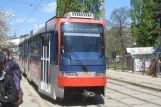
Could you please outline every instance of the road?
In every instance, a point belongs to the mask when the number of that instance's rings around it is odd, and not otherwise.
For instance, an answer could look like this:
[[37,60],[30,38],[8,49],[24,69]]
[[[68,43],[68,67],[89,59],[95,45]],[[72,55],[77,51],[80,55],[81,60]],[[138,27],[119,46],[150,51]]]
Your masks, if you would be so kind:
[[129,84],[108,79],[108,82],[106,88],[106,95],[105,97],[99,96],[97,96],[93,98],[88,99],[87,101],[83,101],[81,96],[70,96],[62,102],[57,102],[46,96],[38,94],[36,88],[33,88],[34,85],[30,85],[28,81],[24,78],[23,78],[21,83],[24,94],[24,103],[19,107],[29,107],[29,103],[30,105],[30,107],[71,107],[161,107],[161,92],[144,88]]

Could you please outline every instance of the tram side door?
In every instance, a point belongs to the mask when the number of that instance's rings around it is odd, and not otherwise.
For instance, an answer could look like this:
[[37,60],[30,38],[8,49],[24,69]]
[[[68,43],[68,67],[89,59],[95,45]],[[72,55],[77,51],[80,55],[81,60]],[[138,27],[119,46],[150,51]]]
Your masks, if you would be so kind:
[[50,82],[51,84],[50,79],[50,34],[45,34],[43,35],[42,36],[42,43],[41,47],[42,51],[41,56],[41,73],[40,77],[41,83],[40,85],[41,89],[42,90],[48,93],[51,93],[51,87]]

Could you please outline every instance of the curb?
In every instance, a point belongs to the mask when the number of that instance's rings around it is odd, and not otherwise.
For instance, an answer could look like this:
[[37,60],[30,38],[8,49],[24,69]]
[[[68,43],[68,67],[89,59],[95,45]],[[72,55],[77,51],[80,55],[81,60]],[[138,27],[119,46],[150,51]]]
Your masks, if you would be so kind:
[[[107,78],[118,81],[120,81],[130,84],[142,87],[152,89],[157,91],[161,91],[161,88],[149,85],[140,83],[136,83],[136,82],[129,81],[122,79],[116,78],[111,76],[107,76]],[[107,82],[108,84],[108,79]]]

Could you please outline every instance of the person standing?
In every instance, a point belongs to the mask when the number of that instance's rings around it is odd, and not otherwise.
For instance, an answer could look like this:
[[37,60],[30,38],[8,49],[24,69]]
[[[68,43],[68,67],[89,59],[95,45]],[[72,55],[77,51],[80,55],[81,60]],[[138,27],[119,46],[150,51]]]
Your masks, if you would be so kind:
[[10,54],[10,53],[9,49],[4,48],[4,49],[1,50],[1,52],[5,55],[6,59],[5,64],[5,69],[9,70],[9,69],[13,71],[15,71],[15,73],[20,80],[22,79],[21,75],[21,71],[19,66],[14,59]]
[[17,90],[16,87],[15,83],[13,79],[10,75],[6,75],[6,72],[4,72],[5,67],[4,66],[6,60],[4,59],[6,59],[4,54],[1,52],[0,53],[0,107],[16,107],[15,102],[17,102],[18,98]]
[[4,48],[1,52],[4,54],[6,59],[5,64],[5,69],[7,72],[5,73],[13,77],[16,87],[19,98],[19,100],[14,104],[18,106],[17,107],[21,104],[23,103],[22,96],[23,98],[23,93],[21,87],[20,86],[20,82],[22,78],[21,75],[21,71],[19,66],[16,62],[12,56],[11,58],[10,51],[8,49]]
[[[13,64],[14,64],[14,69],[20,70],[20,68],[19,65],[16,62],[13,56],[13,57],[10,55],[10,52],[9,49],[5,48],[1,50],[2,53],[4,53],[5,56],[6,56],[6,62],[5,62],[5,66],[7,69],[13,67]],[[10,65],[10,64],[12,64]],[[12,66],[11,66],[12,65]]]

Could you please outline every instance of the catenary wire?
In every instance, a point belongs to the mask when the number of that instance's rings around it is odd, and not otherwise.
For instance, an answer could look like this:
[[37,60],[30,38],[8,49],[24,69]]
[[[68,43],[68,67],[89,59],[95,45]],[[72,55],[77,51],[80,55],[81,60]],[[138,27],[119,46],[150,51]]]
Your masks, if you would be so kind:
[[18,29],[27,19],[28,21],[28,19],[36,10],[41,3],[43,1],[41,0],[40,1],[33,11],[32,11],[24,21],[15,28]]
[[[29,3],[21,1],[15,0],[9,0],[7,1],[15,2],[28,5],[31,6],[36,6],[38,4]],[[54,6],[41,5],[37,6],[40,7],[52,7]]]

